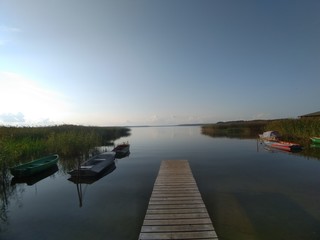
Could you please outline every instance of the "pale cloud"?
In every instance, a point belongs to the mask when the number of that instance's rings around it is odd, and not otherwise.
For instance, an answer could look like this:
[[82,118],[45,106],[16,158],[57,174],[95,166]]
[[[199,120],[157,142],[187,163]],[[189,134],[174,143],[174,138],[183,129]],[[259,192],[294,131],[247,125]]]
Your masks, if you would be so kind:
[[162,118],[161,120],[159,116],[155,114],[156,115],[152,115],[149,119],[149,122],[152,123],[159,123],[163,121]]
[[[64,96],[57,92],[45,88],[35,81],[14,73],[8,72],[0,72],[0,100],[1,104],[0,115],[3,123],[8,122],[8,120],[16,120],[12,122],[17,123],[17,120],[25,120],[20,123],[30,124],[42,122],[56,122],[63,121],[63,119],[68,113],[68,105]],[[20,115],[20,119],[16,117]]]
[[167,125],[184,124],[201,123],[205,123],[209,121],[209,118],[204,116],[198,115],[200,116],[194,115],[182,115],[176,114],[172,115],[168,115],[162,114],[164,115],[155,114],[146,119],[146,124],[155,125]]
[[6,25],[0,25],[0,32],[10,32],[15,33],[22,32],[22,30],[18,28],[14,27],[4,26]]
[[271,117],[272,116],[268,113],[258,113],[252,117],[254,118],[252,119],[270,119]]
[[0,47],[4,46],[11,42],[11,35],[16,34],[21,32],[23,31],[19,28],[13,27],[2,25],[0,25],[0,33],[2,33],[4,34],[1,34],[0,45]]
[[15,123],[19,124],[20,123],[24,123],[25,121],[24,114],[20,112],[15,114],[13,113],[4,113],[0,114],[0,122],[4,123],[5,124],[10,124]]

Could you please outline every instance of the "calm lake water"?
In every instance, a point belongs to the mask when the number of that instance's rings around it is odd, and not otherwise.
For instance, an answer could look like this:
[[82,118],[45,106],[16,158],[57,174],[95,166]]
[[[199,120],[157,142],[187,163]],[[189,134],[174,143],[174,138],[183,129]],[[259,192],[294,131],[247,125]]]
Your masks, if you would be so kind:
[[77,185],[68,180],[69,176],[61,165],[56,173],[30,186],[24,183],[14,185],[7,189],[7,203],[0,206],[7,206],[1,210],[0,240],[32,240],[36,239],[47,240],[65,239],[86,240],[100,239],[121,240],[137,240],[156,177],[162,160],[187,159],[191,168],[220,240],[249,240],[253,239],[270,240],[307,240],[320,239],[320,160],[287,153],[266,151],[255,139],[245,139],[215,138],[202,135],[200,127],[148,127],[146,128],[132,128],[131,135],[115,142],[129,141],[131,145],[131,153],[128,157],[116,160],[116,170],[92,184],[85,184]]

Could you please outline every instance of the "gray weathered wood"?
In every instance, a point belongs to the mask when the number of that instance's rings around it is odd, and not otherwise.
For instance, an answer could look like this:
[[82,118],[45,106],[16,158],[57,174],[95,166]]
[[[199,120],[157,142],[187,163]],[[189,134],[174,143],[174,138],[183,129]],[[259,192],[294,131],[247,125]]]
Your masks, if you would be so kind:
[[149,205],[140,234],[139,239],[143,240],[168,239],[219,239],[213,227],[212,223],[202,199],[191,171],[188,161],[184,160],[167,160],[162,161],[158,176],[155,182],[153,191],[149,201]]

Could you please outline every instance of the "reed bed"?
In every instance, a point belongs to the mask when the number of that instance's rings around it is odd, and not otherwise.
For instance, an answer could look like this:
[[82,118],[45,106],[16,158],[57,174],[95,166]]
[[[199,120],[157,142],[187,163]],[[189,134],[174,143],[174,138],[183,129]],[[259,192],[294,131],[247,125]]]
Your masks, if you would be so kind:
[[73,156],[82,155],[86,153],[91,149],[97,146],[106,145],[112,141],[121,137],[130,135],[130,129],[122,127],[92,127],[69,125],[60,125],[62,126],[42,127],[0,127],[0,168],[5,166],[12,165],[12,163],[29,161],[44,155],[52,153],[57,153],[61,156],[67,158]]
[[320,118],[303,118],[301,119],[289,119],[267,120],[241,121],[225,122],[221,122],[214,124],[209,124],[202,126],[202,133],[207,135],[216,136],[226,136],[230,137],[239,135],[243,135],[243,137],[257,137],[258,134],[268,130],[278,131],[284,139],[296,139],[304,141],[308,140],[314,136],[320,136]]
[[239,121],[223,122],[219,122],[215,124],[209,124],[202,126],[202,134],[214,137],[221,137],[242,138],[257,138],[258,134],[262,132],[264,129],[268,121],[266,120],[255,120],[253,121]]
[[282,136],[283,137],[287,139],[300,139],[304,141],[309,139],[310,137],[319,136],[320,136],[320,119],[318,118],[304,118],[300,119],[287,119],[272,121],[268,123],[267,124],[265,128],[267,130],[271,130],[278,131]]

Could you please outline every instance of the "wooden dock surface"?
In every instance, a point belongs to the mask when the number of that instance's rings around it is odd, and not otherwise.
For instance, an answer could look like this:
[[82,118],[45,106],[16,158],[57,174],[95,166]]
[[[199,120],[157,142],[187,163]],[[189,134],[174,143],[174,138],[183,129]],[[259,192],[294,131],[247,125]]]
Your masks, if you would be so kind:
[[189,164],[187,160],[164,160],[161,164],[160,168],[149,203],[145,218],[140,233],[139,240],[143,240],[185,239],[218,239],[217,235],[215,231],[192,174]]

